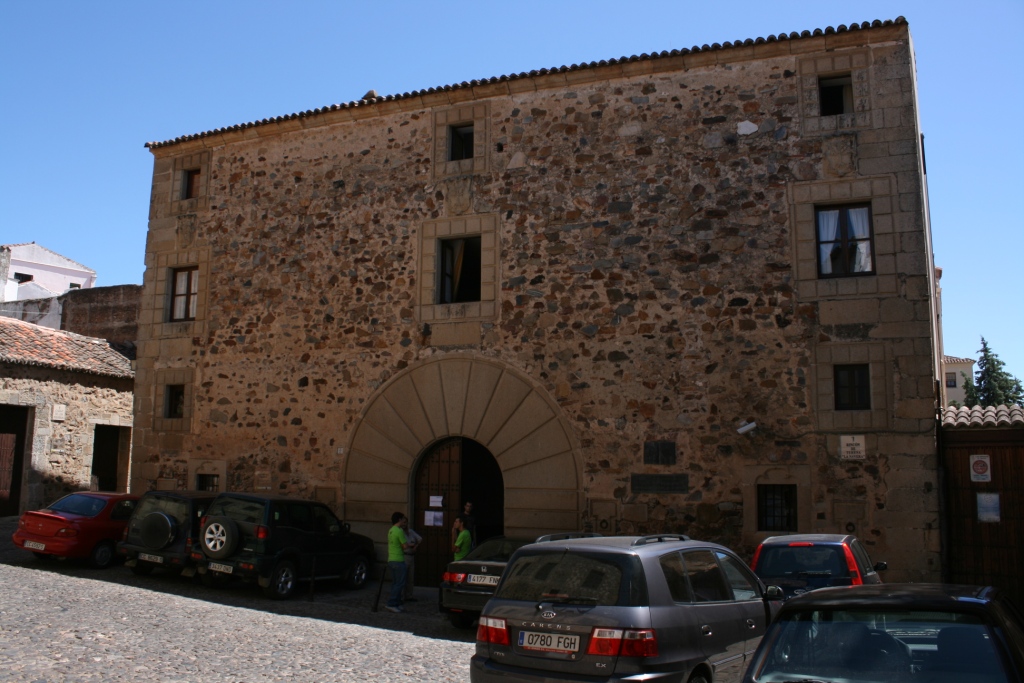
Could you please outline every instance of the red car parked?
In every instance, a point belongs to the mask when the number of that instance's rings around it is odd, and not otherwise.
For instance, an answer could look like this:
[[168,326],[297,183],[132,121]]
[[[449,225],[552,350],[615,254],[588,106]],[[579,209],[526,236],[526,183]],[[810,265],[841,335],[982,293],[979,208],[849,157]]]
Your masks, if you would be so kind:
[[25,512],[20,518],[18,528],[11,538],[17,547],[34,552],[37,557],[86,558],[97,568],[108,567],[115,557],[115,544],[122,536],[139,496],[121,493],[91,492],[80,492],[65,496],[42,510]]

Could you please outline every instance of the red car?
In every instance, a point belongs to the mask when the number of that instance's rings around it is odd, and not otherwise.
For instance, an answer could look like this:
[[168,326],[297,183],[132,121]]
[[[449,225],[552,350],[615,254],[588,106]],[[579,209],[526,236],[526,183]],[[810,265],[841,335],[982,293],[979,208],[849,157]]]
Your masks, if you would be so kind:
[[115,544],[122,536],[139,496],[122,493],[90,492],[78,492],[61,498],[43,510],[26,512],[20,517],[18,529],[11,537],[16,546],[33,552],[37,557],[86,558],[97,568],[108,567],[115,557]]

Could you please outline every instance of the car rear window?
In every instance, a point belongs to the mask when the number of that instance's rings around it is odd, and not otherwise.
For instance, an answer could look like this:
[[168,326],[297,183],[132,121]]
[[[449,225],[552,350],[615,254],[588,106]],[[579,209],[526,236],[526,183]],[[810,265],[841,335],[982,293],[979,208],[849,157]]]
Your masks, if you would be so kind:
[[50,505],[47,509],[51,511],[78,515],[86,517],[93,517],[99,514],[103,510],[107,503],[105,499],[79,494],[71,494],[60,499]]
[[647,604],[647,595],[642,566],[635,555],[570,552],[565,550],[561,552],[539,552],[519,554],[509,567],[496,595],[499,599],[609,606],[638,606]]
[[508,562],[514,552],[521,547],[530,543],[531,541],[523,539],[516,539],[495,538],[486,541],[471,551],[462,561]]
[[802,546],[763,546],[755,571],[762,577],[784,577],[802,574],[812,576],[849,577],[849,571],[840,546],[834,545],[806,545]]
[[187,502],[180,499],[156,495],[144,497],[140,502],[137,508],[136,514],[136,518],[140,519],[154,512],[163,512],[173,517],[180,522],[188,518],[189,510]]
[[261,524],[265,518],[265,512],[266,502],[230,497],[221,497],[216,499],[209,508],[208,515],[213,516],[226,516],[238,522]]

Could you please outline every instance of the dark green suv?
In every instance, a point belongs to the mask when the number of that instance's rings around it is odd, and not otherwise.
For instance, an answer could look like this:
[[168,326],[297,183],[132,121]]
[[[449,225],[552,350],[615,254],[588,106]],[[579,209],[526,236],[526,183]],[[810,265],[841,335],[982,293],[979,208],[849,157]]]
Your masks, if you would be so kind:
[[288,598],[294,593],[300,580],[342,579],[350,589],[361,588],[368,579],[374,555],[373,542],[367,537],[351,532],[347,523],[340,522],[330,509],[322,503],[261,494],[232,492],[218,494],[201,521],[200,539],[192,554],[201,573],[220,578],[237,577],[258,582],[268,596],[278,599]]
[[179,571],[185,576],[193,576],[196,572],[196,567],[191,555],[193,546],[197,545],[200,528],[200,520],[217,493],[201,491],[147,491],[140,499],[128,523],[123,539],[117,546],[117,552],[126,558],[125,564],[135,573],[141,575],[149,574],[154,568],[163,568],[173,571]]

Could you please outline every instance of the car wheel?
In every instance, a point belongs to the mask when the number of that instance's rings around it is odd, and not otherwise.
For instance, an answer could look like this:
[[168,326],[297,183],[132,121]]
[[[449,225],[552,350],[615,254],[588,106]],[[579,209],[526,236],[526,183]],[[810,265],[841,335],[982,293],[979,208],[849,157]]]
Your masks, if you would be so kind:
[[174,517],[163,512],[156,511],[149,514],[142,520],[140,529],[142,542],[146,547],[156,550],[164,548],[174,540],[177,530],[177,521]]
[[701,674],[696,674],[689,679],[689,683],[708,683],[707,679]]
[[133,574],[141,576],[150,575],[154,568],[154,566],[147,562],[137,561],[135,565],[130,568]]
[[113,544],[108,541],[104,541],[97,544],[93,549],[90,555],[90,563],[95,568],[102,569],[110,566],[113,561],[115,556],[115,552]]
[[478,615],[474,613],[464,613],[453,612],[449,614],[449,622],[455,627],[461,629],[471,629],[474,623],[478,619]]
[[264,588],[264,592],[271,598],[281,600],[289,598],[294,592],[296,588],[297,578],[295,563],[285,560],[281,560],[274,568],[270,577],[270,582],[268,586]]
[[353,564],[348,578],[345,585],[350,589],[358,589],[362,587],[366,584],[369,575],[370,567],[369,561],[364,556],[357,556]]
[[202,529],[200,544],[204,553],[209,557],[215,559],[222,559],[231,555],[234,551],[239,539],[240,533],[236,523],[228,517],[218,516],[209,519]]

